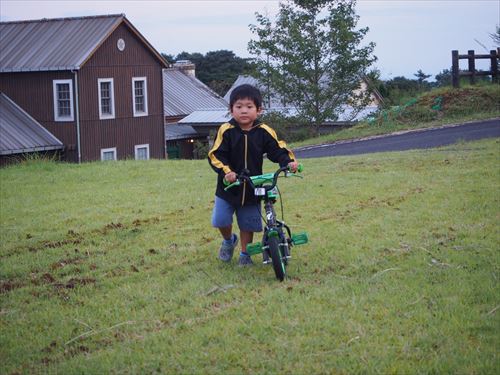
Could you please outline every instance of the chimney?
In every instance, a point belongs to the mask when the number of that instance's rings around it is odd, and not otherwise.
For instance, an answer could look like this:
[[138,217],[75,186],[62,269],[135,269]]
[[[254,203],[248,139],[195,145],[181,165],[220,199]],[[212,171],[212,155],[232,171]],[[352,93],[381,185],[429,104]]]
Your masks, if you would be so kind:
[[189,60],[179,60],[173,64],[173,67],[178,70],[187,75],[193,77],[195,77],[195,64],[193,63]]

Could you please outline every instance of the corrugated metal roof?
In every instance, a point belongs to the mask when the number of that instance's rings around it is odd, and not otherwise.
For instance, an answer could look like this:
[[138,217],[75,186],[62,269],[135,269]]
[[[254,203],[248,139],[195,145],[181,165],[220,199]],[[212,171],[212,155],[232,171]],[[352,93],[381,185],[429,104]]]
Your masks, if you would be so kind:
[[165,136],[167,141],[182,139],[199,137],[200,135],[194,128],[188,125],[173,124],[165,125]]
[[204,124],[214,124],[219,125],[223,123],[228,122],[232,117],[227,108],[223,110],[212,110],[196,111],[187,116],[178,122],[181,124],[188,124],[194,126]]
[[[378,107],[373,105],[368,106],[358,113],[354,113],[354,108],[345,104],[339,109],[338,118],[336,121],[340,122],[351,121],[358,121],[365,118],[377,110]],[[271,104],[263,109],[267,112],[277,112],[287,116],[295,116],[299,114],[297,108],[291,105],[284,107],[282,101],[277,94],[273,97],[271,97]],[[262,91],[263,89],[261,83],[254,77],[246,75],[240,75],[231,87],[224,97],[229,102],[230,95],[234,88],[244,84],[249,84],[260,89]],[[266,99],[264,96],[264,102]]]
[[222,109],[227,109],[228,103],[221,97],[199,80],[194,77],[189,76],[176,69],[164,69],[163,74],[164,106],[164,110],[165,116],[177,116],[188,115],[197,110]]
[[253,77],[248,75],[239,75],[238,77],[226,94],[225,93],[224,99],[229,103],[231,92],[237,87],[244,84],[248,84],[258,88],[261,92],[263,97],[263,107],[266,109],[270,109],[277,110],[283,107],[283,101],[280,95],[271,92],[270,96],[266,92],[266,88],[262,85],[260,81]]
[[53,135],[28,114],[4,93],[0,93],[0,155],[5,155],[28,152],[55,150],[63,148],[63,144]]
[[233,90],[237,87],[244,84],[249,84],[260,89],[260,85],[259,81],[255,78],[251,76],[247,75],[239,75],[236,80],[226,94],[225,94],[224,98],[229,104],[230,95]]
[[109,15],[103,16],[50,19],[27,21],[4,22],[0,23],[0,71],[5,72],[34,71],[65,70],[78,69],[115,28],[123,21],[125,15]]
[[65,70],[76,70],[80,68],[115,29],[123,22],[140,38],[157,58],[167,67],[167,64],[158,52],[153,48],[126,18],[124,14],[107,15],[83,17],[4,22],[0,22],[0,72],[44,71]]

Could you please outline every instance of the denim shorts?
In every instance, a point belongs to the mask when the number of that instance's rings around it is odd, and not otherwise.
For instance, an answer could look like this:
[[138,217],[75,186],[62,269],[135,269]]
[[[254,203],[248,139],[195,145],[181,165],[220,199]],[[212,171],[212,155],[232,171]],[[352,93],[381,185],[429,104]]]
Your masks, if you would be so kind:
[[261,204],[257,204],[244,206],[239,206],[235,207],[228,202],[219,197],[215,196],[215,202],[212,214],[212,226],[218,228],[231,226],[233,222],[233,215],[236,211],[236,215],[239,229],[248,232],[262,232]]

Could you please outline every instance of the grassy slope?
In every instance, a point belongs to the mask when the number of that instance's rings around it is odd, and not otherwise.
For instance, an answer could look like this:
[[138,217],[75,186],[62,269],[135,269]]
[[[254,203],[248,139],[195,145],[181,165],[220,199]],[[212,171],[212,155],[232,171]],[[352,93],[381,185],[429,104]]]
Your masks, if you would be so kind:
[[498,367],[499,307],[499,200],[498,139],[458,145],[438,150],[305,160],[306,178],[282,181],[287,220],[296,229],[310,232],[310,244],[296,248],[288,282],[277,283],[270,267],[256,266],[247,270],[217,262],[218,236],[208,225],[213,196],[214,176],[204,161],[171,161],[127,162],[62,165],[36,162],[0,170],[1,191],[0,308],[0,373],[45,371],[63,373],[151,372],[210,373],[232,372],[301,373],[338,372],[391,373],[491,373]]
[[334,141],[392,133],[397,131],[439,126],[441,125],[500,117],[500,85],[484,85],[468,86],[458,89],[448,87],[435,89],[418,97],[415,103],[406,107],[403,106],[382,112],[373,123],[362,122],[355,126],[334,133],[292,144],[292,148],[315,144],[336,142]]

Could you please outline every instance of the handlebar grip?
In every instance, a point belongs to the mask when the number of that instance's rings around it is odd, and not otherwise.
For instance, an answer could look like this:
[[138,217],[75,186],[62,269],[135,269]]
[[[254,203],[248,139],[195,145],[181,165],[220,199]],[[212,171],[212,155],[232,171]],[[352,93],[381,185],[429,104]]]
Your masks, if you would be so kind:
[[304,169],[303,164],[299,163],[301,164],[298,164],[297,171],[299,173],[301,173]]
[[231,183],[224,178],[223,177],[223,182],[224,186],[229,186]]

